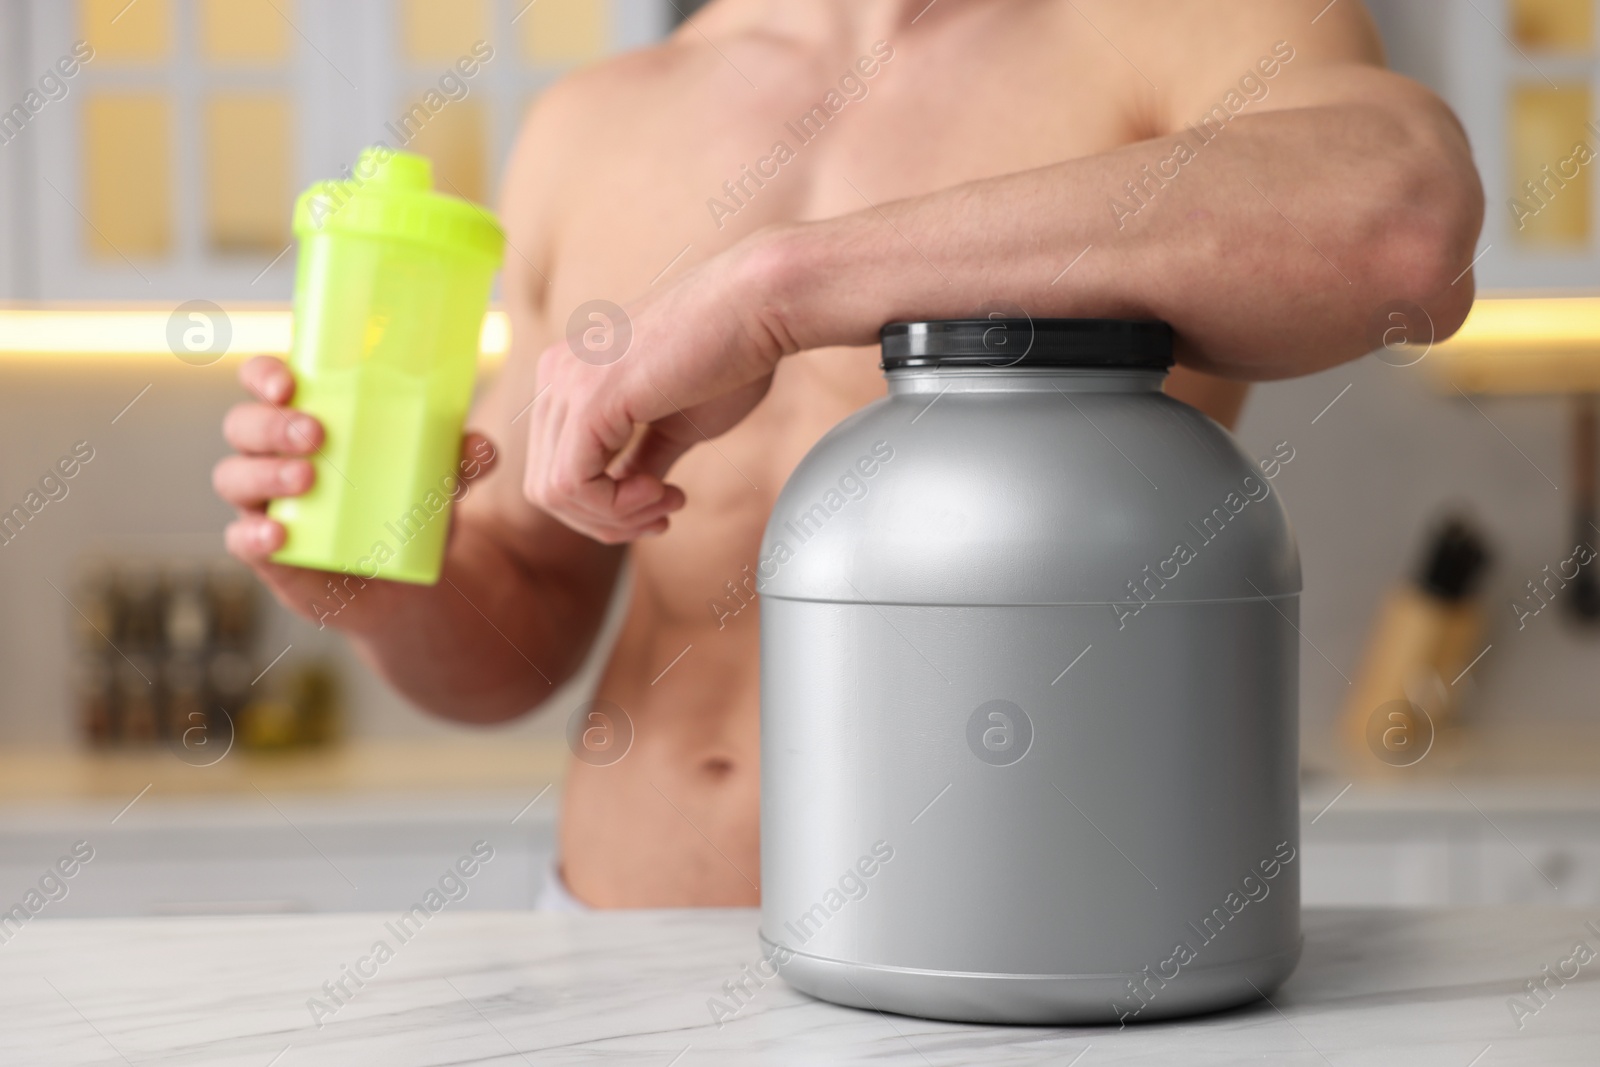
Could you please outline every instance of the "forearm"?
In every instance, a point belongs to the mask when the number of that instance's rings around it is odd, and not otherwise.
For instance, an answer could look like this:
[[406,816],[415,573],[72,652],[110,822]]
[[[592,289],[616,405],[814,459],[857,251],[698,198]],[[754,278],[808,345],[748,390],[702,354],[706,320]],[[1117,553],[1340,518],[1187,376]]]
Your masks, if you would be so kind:
[[[483,724],[511,719],[538,705],[579,669],[600,628],[609,598],[594,588],[609,589],[620,566],[620,551],[608,550],[600,563],[603,574],[575,564],[568,577],[556,570],[529,566],[504,539],[470,518],[455,527],[439,584],[425,589],[410,587],[341,626],[362,658],[409,700],[442,717]],[[357,589],[351,603],[356,607],[364,590]]]
[[[1426,309],[1438,337],[1455,330],[1471,304],[1473,283],[1467,269],[1482,216],[1481,195],[1463,137],[1444,107],[1408,101],[1404,107],[1374,103],[1243,115],[1204,145],[1192,134],[1157,138],[1105,153],[869,208],[841,218],[786,228],[757,239],[752,271],[759,277],[761,324],[778,344],[803,350],[833,344],[871,344],[886,320],[970,316],[987,307],[1019,306],[1034,316],[1155,317],[1175,326],[1180,362],[1231,378],[1270,379],[1315,371],[1370,351],[1370,324],[1386,302],[1406,299]],[[1194,151],[1188,163],[1170,163],[1180,138]],[[1143,185],[1136,200],[1124,183]]]

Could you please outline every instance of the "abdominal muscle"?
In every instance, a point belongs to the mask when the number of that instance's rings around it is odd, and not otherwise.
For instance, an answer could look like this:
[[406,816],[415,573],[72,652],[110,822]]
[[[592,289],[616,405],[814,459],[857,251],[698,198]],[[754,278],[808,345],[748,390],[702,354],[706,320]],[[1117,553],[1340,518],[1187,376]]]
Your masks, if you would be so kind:
[[604,767],[573,759],[566,783],[560,831],[563,875],[575,897],[597,907],[752,906],[759,903],[759,640],[754,606],[730,619],[724,629],[662,624],[636,591],[630,610],[598,695],[625,711],[634,735],[626,756]]
[[886,392],[875,349],[832,348],[784,359],[763,402],[732,431],[685,454],[668,477],[684,489],[688,502],[665,535],[640,541],[631,548],[632,586],[626,617],[596,695],[620,708],[633,728],[633,743],[625,756],[606,766],[573,759],[565,786],[560,831],[563,875],[577,898],[599,907],[752,906],[759,902],[759,614],[754,578],[763,530],[779,491],[797,463],[827,429]]

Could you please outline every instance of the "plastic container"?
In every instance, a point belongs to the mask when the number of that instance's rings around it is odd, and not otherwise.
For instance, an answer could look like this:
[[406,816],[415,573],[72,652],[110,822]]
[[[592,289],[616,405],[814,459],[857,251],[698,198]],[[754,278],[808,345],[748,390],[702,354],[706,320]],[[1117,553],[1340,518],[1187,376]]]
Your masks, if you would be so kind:
[[785,485],[765,533],[757,575],[761,601],[762,945],[767,958],[792,985],[817,997],[864,1008],[978,1023],[1126,1023],[1256,1001],[1290,974],[1300,954],[1297,718],[1299,557],[1270,478],[1217,423],[1160,391],[1171,360],[1170,330],[1162,323],[1061,320],[892,324],[882,334],[889,395],[850,417],[819,440]]
[[349,180],[318,183],[298,199],[293,226],[300,245],[295,294],[295,331],[290,363],[298,383],[293,406],[322,420],[326,440],[312,457],[316,485],[302,497],[275,499],[268,514],[288,528],[287,542],[272,558],[279,563],[427,585],[438,581],[453,497],[459,496],[459,444],[475,381],[481,326],[505,238],[490,214],[473,204],[433,192],[429,160],[379,147],[365,151]]

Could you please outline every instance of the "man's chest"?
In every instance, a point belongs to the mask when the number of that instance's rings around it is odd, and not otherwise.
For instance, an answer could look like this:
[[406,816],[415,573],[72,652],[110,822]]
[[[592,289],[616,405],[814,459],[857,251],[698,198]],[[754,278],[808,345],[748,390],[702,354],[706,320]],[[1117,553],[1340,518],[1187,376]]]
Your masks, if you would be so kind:
[[592,162],[573,180],[555,241],[551,307],[562,308],[601,296],[622,303],[675,277],[764,227],[876,210],[886,203],[1103,151],[1143,135],[1139,94],[1128,89],[1130,71],[1107,69],[1105,42],[1033,40],[1009,34],[965,48],[947,40],[874,48],[807,63],[804,70],[724,70],[714,92],[703,86],[639,90],[641,114],[610,129],[596,129]]

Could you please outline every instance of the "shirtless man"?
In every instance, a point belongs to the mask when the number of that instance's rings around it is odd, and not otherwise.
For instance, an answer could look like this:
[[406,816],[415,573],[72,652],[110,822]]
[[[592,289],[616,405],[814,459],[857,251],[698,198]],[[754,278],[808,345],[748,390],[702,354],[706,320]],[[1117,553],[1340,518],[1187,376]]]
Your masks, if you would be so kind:
[[[1469,309],[1482,195],[1461,128],[1428,90],[1381,69],[1380,42],[1355,0],[718,0],[662,44],[580,71],[545,93],[528,116],[504,178],[502,213],[510,243],[503,280],[513,351],[470,422],[499,455],[456,512],[442,583],[432,588],[373,582],[332,620],[373,667],[416,704],[453,719],[486,724],[526,714],[576,669],[592,646],[627,551],[634,576],[627,616],[598,691],[629,714],[636,734],[627,756],[609,767],[573,762],[561,808],[560,849],[570,892],[592,906],[754,905],[758,899],[758,629],[756,612],[709,608],[757,557],[763,525],[786,476],[824,430],[886,392],[874,351],[878,327],[892,320],[965,317],[998,300],[1040,316],[1160,317],[1176,328],[1179,361],[1168,390],[1231,422],[1249,381],[1309,373],[1365,354],[1384,306],[1410,300],[1445,337]],[[305,491],[320,430],[282,417],[294,384],[282,362],[261,358],[242,372],[257,400],[229,413],[225,434],[240,453],[217,466],[216,490],[240,510],[226,540],[289,607],[309,616],[327,578],[264,562],[285,536],[262,512],[268,498]],[[629,306],[632,344],[619,360],[580,359],[564,338],[574,309],[597,298]]]

